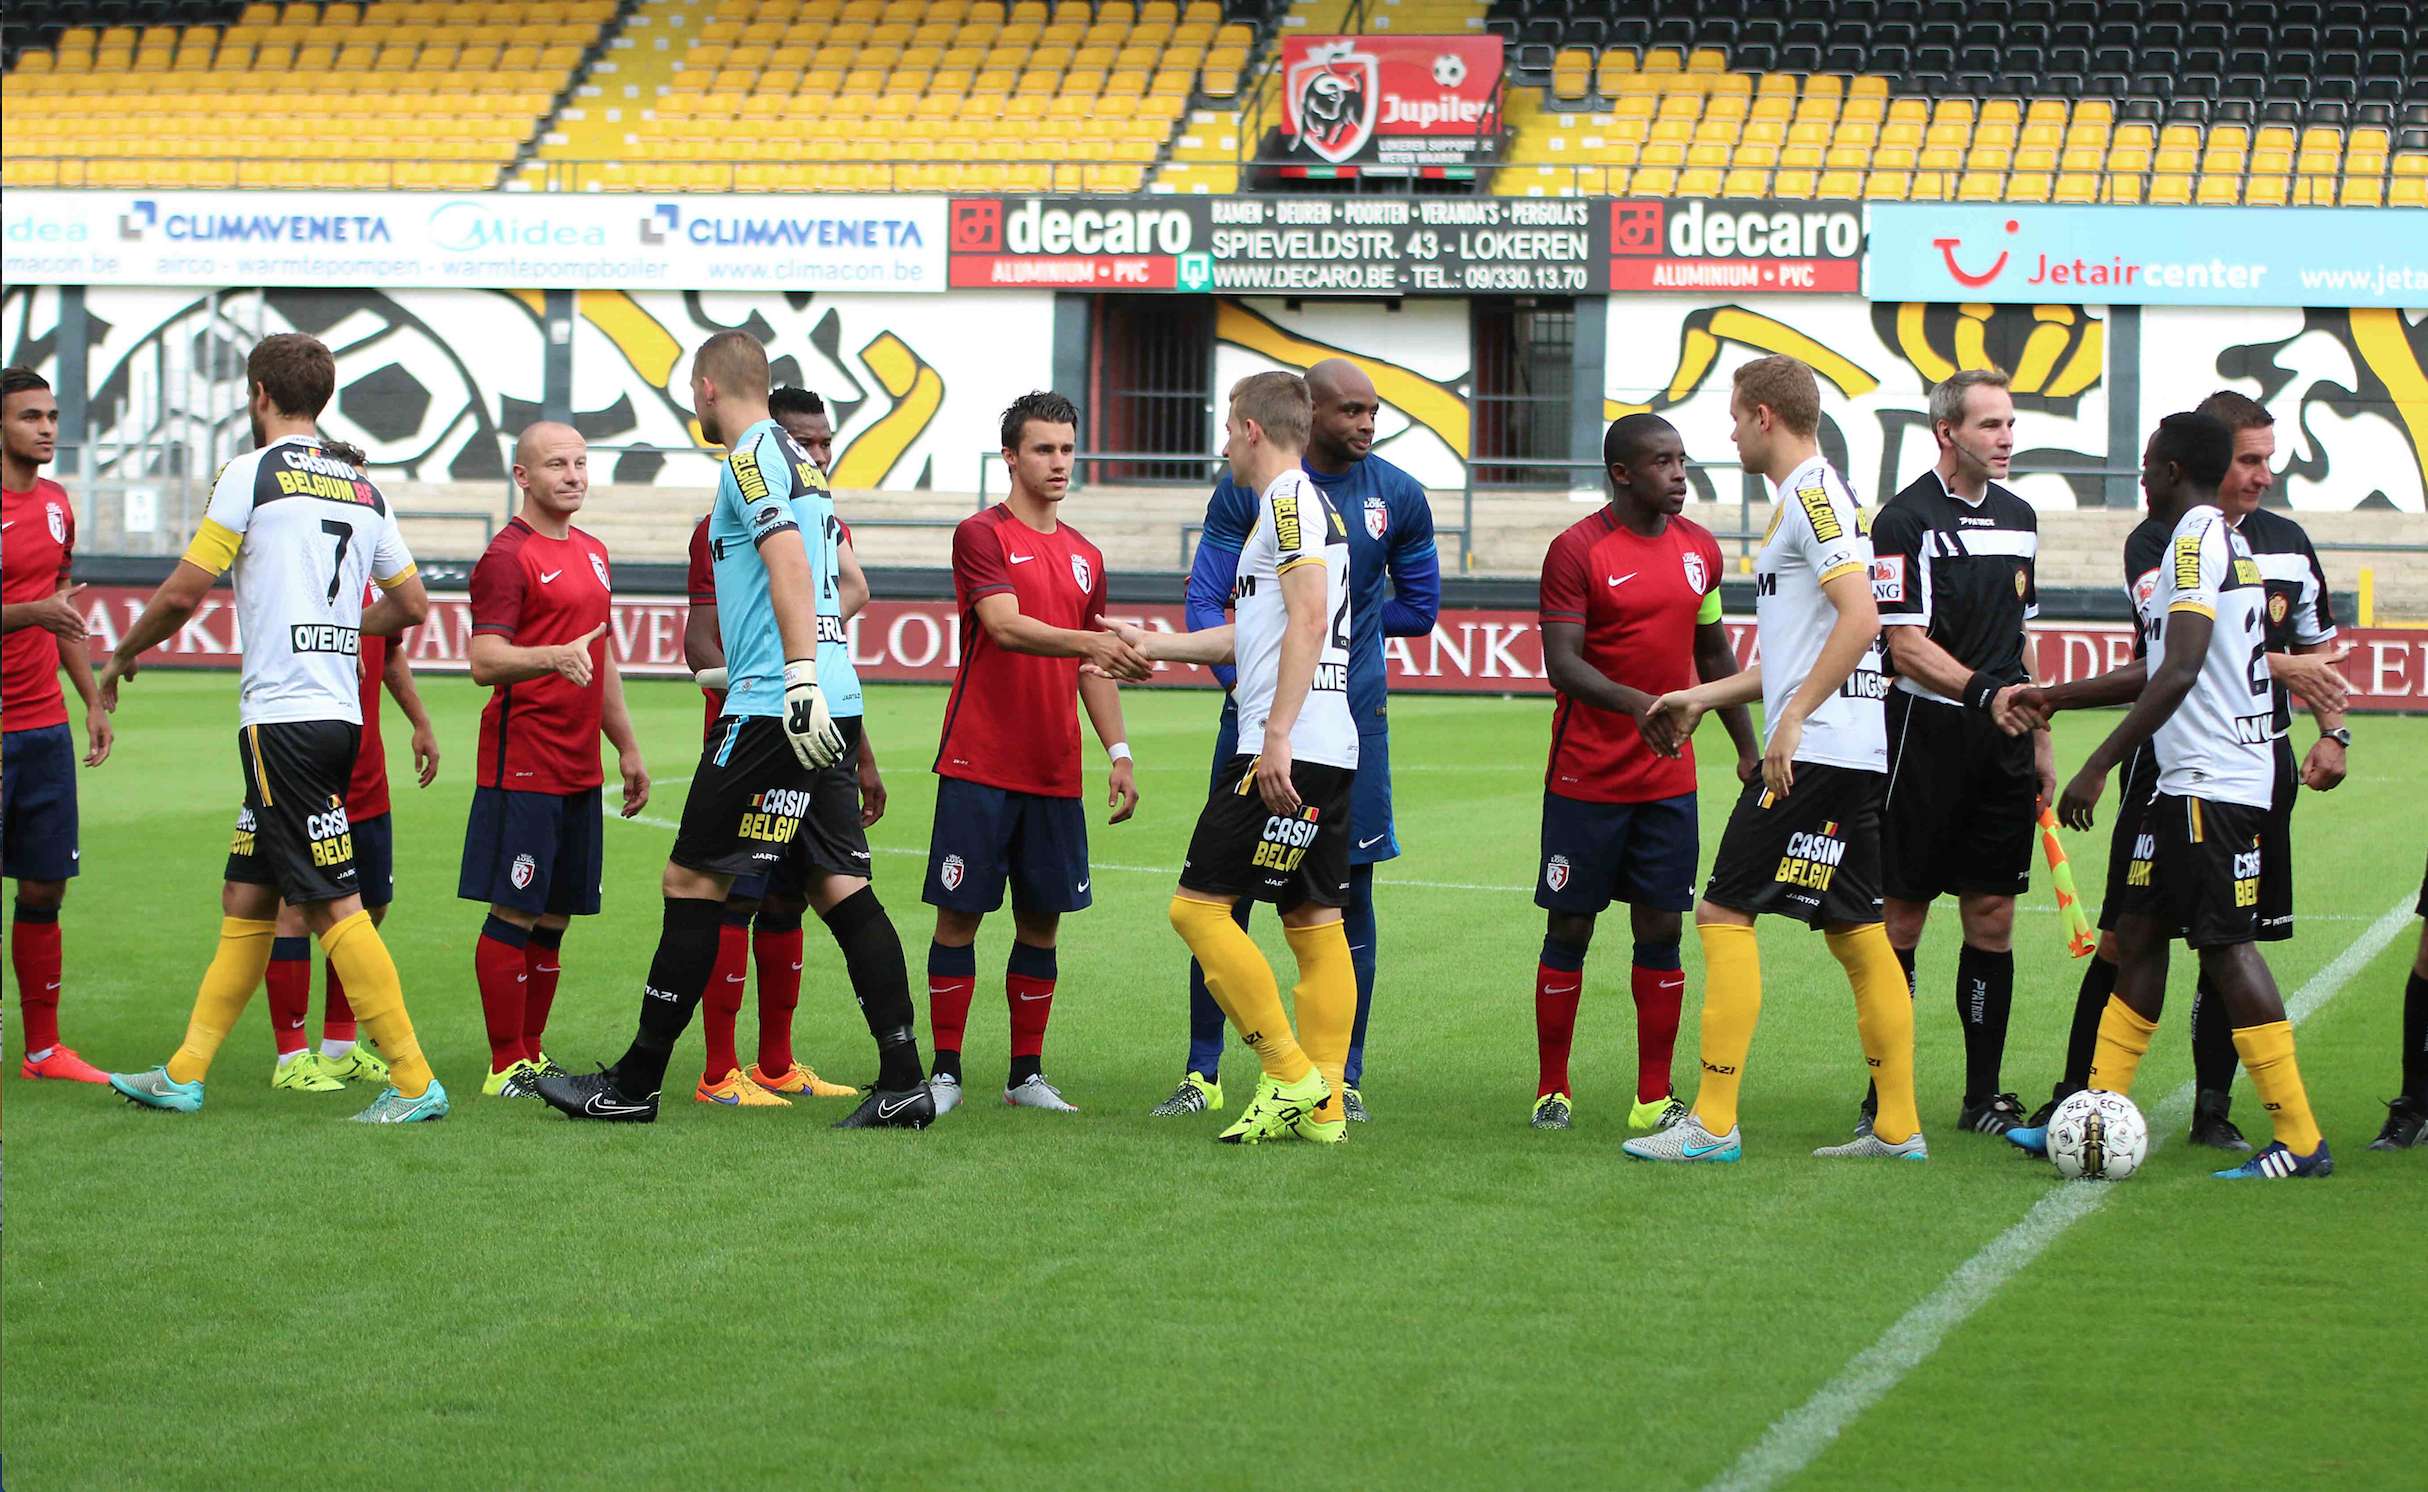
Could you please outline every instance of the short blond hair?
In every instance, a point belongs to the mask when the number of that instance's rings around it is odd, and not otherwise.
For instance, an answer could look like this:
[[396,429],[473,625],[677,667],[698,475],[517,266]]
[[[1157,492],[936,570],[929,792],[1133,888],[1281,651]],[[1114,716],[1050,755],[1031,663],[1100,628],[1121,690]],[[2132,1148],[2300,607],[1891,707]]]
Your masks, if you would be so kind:
[[1278,370],[1250,375],[1238,381],[1229,392],[1235,415],[1243,422],[1253,421],[1263,430],[1269,443],[1289,450],[1303,450],[1311,435],[1313,402],[1305,380],[1298,374]]
[[1749,406],[1768,406],[1790,434],[1809,437],[1818,431],[1820,400],[1817,380],[1809,365],[1786,355],[1769,355],[1737,367],[1733,380],[1734,394]]
[[695,352],[695,372],[715,384],[723,396],[747,399],[768,397],[770,389],[770,369],[764,345],[746,331],[728,330],[711,335]]

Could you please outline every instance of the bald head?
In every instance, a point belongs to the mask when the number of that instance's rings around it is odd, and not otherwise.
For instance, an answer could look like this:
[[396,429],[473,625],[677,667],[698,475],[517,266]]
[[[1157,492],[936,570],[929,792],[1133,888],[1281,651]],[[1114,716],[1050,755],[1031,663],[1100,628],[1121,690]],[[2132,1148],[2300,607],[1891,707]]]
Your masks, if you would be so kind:
[[551,537],[559,537],[586,500],[588,480],[586,439],[570,425],[544,420],[525,428],[516,442],[512,477],[524,496],[520,516],[536,530]]
[[1346,358],[1329,358],[1312,365],[1303,375],[1315,410],[1305,458],[1317,469],[1333,475],[1344,472],[1371,451],[1379,402],[1372,380],[1358,364]]

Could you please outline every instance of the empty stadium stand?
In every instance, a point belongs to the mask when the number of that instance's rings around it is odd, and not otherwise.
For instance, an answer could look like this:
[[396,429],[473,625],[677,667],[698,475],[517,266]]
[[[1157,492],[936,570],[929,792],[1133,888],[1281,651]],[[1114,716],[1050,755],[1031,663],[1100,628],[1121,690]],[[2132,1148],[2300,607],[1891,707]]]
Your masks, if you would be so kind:
[[1570,193],[2281,205],[2428,205],[2428,34],[2406,0],[2293,0],[2263,8],[2217,0],[1837,0],[1825,7],[1792,8],[1746,0],[1650,0],[1621,17],[1600,3],[1495,0],[1485,25],[1510,43],[1509,148],[1494,190],[1511,194]]
[[198,5],[151,2],[44,6],[44,23],[10,30],[28,32],[0,84],[8,122],[0,152],[0,185],[144,188],[264,187],[486,189],[517,159],[592,55],[617,8],[614,0],[371,0],[367,3]]
[[1234,91],[1255,29],[1206,0],[1101,3],[979,0],[640,0],[617,42],[519,177],[529,187],[578,190],[974,190],[1132,192],[1141,190],[1201,83]]

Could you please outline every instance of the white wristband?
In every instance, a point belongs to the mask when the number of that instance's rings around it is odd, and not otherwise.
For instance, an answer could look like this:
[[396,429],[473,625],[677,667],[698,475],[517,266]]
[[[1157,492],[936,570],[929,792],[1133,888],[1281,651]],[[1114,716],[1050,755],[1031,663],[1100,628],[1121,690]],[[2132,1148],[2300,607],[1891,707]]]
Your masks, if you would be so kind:
[[1106,748],[1109,761],[1116,762],[1133,759],[1131,749],[1127,741],[1112,743]]

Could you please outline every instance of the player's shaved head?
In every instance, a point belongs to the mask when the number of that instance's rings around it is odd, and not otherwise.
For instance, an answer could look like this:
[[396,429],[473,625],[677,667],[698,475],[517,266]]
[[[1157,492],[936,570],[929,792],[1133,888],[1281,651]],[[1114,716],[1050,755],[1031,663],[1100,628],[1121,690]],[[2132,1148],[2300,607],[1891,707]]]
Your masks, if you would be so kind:
[[1330,358],[1316,363],[1303,375],[1313,414],[1304,452],[1309,465],[1322,472],[1341,474],[1372,451],[1379,400],[1371,378],[1356,362],[1343,358]]
[[568,443],[586,447],[586,439],[572,425],[551,421],[539,421],[525,428],[518,437],[514,453],[514,466],[527,468],[535,466],[541,454],[552,446]]
[[1322,360],[1309,367],[1304,376],[1310,395],[1318,406],[1340,399],[1362,396],[1364,402],[1372,402],[1376,395],[1370,376],[1352,360],[1336,357]]
[[715,334],[700,345],[695,354],[694,378],[712,381],[723,397],[765,401],[770,391],[770,370],[765,348],[756,338],[744,331],[730,330]]

